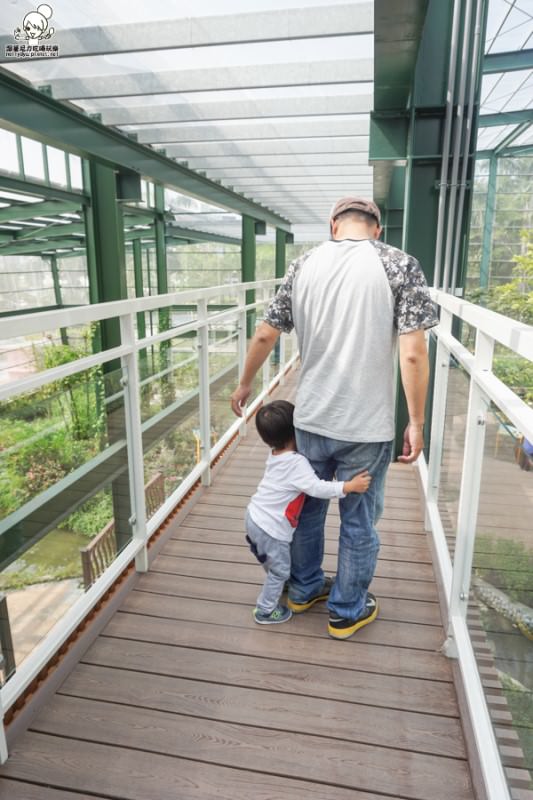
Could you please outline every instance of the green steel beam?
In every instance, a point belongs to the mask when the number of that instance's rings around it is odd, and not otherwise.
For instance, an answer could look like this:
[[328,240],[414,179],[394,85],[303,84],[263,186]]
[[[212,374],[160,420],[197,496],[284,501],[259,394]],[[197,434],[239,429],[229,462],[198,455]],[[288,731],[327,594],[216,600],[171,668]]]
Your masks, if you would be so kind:
[[[50,258],[51,271],[53,280],[55,300],[58,308],[63,307],[60,281],[56,255],[52,255]],[[63,345],[68,345],[68,339],[67,330],[64,328],[60,328],[60,336]]]
[[493,227],[496,203],[496,191],[497,173],[498,157],[493,155],[490,160],[489,175],[484,219],[483,232],[482,251],[480,267],[480,287],[487,288],[489,283],[490,262],[491,256]]
[[275,250],[275,278],[283,278],[286,271],[286,233],[280,229],[276,229]]
[[404,215],[405,189],[406,168],[403,166],[393,166],[390,183],[389,194],[385,204],[384,223],[384,240],[393,246],[400,248],[402,247]]
[[398,160],[406,158],[407,148],[407,141],[409,126],[409,114],[404,110],[386,113],[381,111],[371,113],[370,126],[369,161],[382,160]]
[[[256,280],[256,230],[255,219],[243,214],[242,219],[241,271],[241,282],[252,282]],[[255,330],[256,313],[254,309],[247,312],[247,338],[251,338]],[[255,303],[255,290],[248,290],[246,293],[246,304]]]
[[213,242],[237,245],[241,246],[241,239],[220,234],[201,231],[184,227],[168,224],[166,228],[167,234],[167,238],[175,236],[178,238],[185,239],[189,241],[204,242]]
[[493,53],[485,55],[483,61],[483,74],[489,74],[513,71],[533,69],[533,49],[525,49],[509,52]]
[[[35,196],[41,196],[50,200],[54,200],[74,203],[78,203],[78,207],[90,203],[90,199],[88,195],[82,192],[70,191],[56,187],[50,186],[40,183],[19,178],[14,178],[10,176],[0,173],[0,191],[2,190]],[[2,119],[2,113],[0,110],[0,119]],[[32,136],[31,130],[27,135]]]
[[0,209],[0,222],[7,222],[15,220],[24,220],[31,219],[35,217],[57,215],[64,213],[81,211],[81,203],[72,203],[52,201],[45,201],[40,203],[32,203],[20,205],[16,204]]
[[527,131],[531,124],[528,120],[519,125],[504,138],[494,149],[494,152],[497,156],[501,152],[505,150],[520,136]]
[[500,126],[513,124],[517,124],[525,122],[533,123],[533,109],[523,109],[525,110],[512,111],[481,115],[479,116],[478,127],[483,127]]
[[[499,150],[497,154],[498,158],[507,157],[519,157],[530,154],[533,150],[533,144],[528,144],[512,147],[507,147],[503,150]],[[495,151],[494,149],[490,150],[481,150],[476,153],[476,160],[489,159],[494,155]]]
[[45,143],[66,148],[84,158],[90,158],[110,167],[120,166],[161,183],[201,198],[213,204],[227,208],[242,214],[248,214],[269,224],[290,230],[290,222],[259,204],[240,195],[196,172],[168,158],[164,154],[136,142],[120,131],[108,128],[68,104],[59,102],[32,87],[6,71],[0,69],[0,119],[8,130],[35,138]]
[[[85,235],[85,225],[82,223],[75,223],[73,222],[69,224],[52,223],[42,228],[25,228],[14,233],[13,242],[29,240],[46,240],[59,238],[63,238],[67,236]],[[43,246],[46,250],[46,245],[44,242]]]
[[20,244],[14,244],[0,247],[0,255],[33,255],[50,254],[59,249],[78,247],[82,246],[82,242],[78,239],[61,239],[57,240],[51,240],[49,244],[42,242],[31,242]]

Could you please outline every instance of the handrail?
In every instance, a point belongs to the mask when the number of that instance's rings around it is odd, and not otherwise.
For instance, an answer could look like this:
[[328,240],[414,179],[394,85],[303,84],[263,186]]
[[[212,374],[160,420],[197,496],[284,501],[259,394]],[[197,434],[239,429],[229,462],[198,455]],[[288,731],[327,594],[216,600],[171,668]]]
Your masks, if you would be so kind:
[[[432,534],[437,572],[440,578],[448,635],[443,650],[450,657],[458,660],[487,800],[508,800],[510,796],[506,778],[488,710],[467,624],[466,617],[470,595],[472,566],[477,523],[487,414],[492,403],[499,407],[526,437],[533,441],[533,410],[493,373],[494,346],[497,342],[526,359],[533,360],[533,327],[513,320],[444,292],[432,289],[432,297],[440,308],[440,324],[430,332],[437,341],[429,454],[427,465],[424,455],[419,456],[417,466],[426,501],[426,528]],[[470,387],[454,556],[452,564],[438,503],[449,369],[452,356],[464,369],[470,377]],[[475,350],[472,354],[451,332],[454,317],[476,328]]]
[[[119,318],[121,334],[121,345],[1,386],[1,398],[17,397],[29,388],[34,389],[120,357],[122,369],[128,467],[132,513],[130,521],[132,540],[83,596],[77,600],[0,690],[0,764],[7,758],[7,745],[3,723],[4,714],[16,701],[131,562],[135,560],[137,571],[142,572],[148,568],[148,546],[151,535],[182,500],[200,478],[204,484],[209,484],[211,463],[234,436],[244,434],[247,418],[296,360],[296,354],[289,361],[285,360],[284,334],[280,341],[279,370],[273,378],[265,376],[259,393],[247,410],[245,418],[231,423],[214,444],[210,440],[209,397],[212,385],[227,369],[212,377],[209,372],[208,330],[210,325],[235,320],[237,326],[235,365],[242,375],[246,350],[246,311],[262,308],[273,294],[280,279],[226,285],[150,297],[64,309],[0,319],[0,338],[14,338],[52,329],[82,325],[105,319]],[[143,436],[153,423],[152,419],[141,424],[140,412],[141,392],[138,355],[140,350],[166,340],[180,336],[186,330],[197,334],[196,347],[200,377],[199,394],[201,414],[201,460],[186,476],[150,519],[146,519],[143,465]],[[171,326],[168,330],[140,339],[135,334],[136,314],[187,302],[197,304],[196,318],[181,325]],[[235,305],[229,309],[208,313],[207,300],[222,295],[235,297]],[[246,292],[252,289],[261,289],[256,303],[246,303]],[[121,441],[116,447],[125,447]]]

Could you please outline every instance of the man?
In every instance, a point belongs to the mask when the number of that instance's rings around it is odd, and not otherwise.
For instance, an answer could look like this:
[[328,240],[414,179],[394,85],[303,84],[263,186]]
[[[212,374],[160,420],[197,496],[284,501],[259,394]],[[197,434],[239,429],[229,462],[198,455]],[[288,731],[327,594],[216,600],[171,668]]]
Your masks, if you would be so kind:
[[337,574],[334,582],[323,574],[324,528],[328,500],[307,498],[292,542],[288,606],[297,614],[328,597],[329,618],[328,632],[331,637],[345,640],[377,617],[377,600],[368,590],[376,565],[380,541],[374,526],[382,512],[385,475],[390,462],[394,432],[394,370],[396,346],[399,341],[400,374],[408,405],[409,423],[404,434],[402,462],[412,463],[423,449],[424,411],[429,370],[424,331],[438,322],[422,271],[415,258],[378,240],[381,232],[380,212],[374,201],[349,196],[336,202],[330,217],[331,239],[294,260],[251,343],[240,384],[232,396],[232,409],[239,416],[250,394],[254,376],[272,350],[281,332],[296,331],[301,359],[301,367],[294,419],[298,452],[306,456],[321,479],[345,480],[366,468],[374,479],[365,494],[347,496],[339,502],[341,518]]

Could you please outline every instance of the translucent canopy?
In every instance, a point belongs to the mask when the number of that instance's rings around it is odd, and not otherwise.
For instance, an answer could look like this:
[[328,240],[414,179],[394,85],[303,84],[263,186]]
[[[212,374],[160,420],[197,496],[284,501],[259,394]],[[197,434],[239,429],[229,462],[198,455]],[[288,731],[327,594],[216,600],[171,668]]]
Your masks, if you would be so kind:
[[[38,86],[50,84],[54,98],[71,101],[88,113],[100,113],[103,124],[119,127],[142,143],[164,148],[170,156],[270,208],[296,224],[325,226],[333,200],[346,193],[372,195],[372,169],[368,165],[369,117],[373,99],[373,3],[366,0],[351,2],[260,0],[226,0],[222,4],[213,0],[141,0],[87,0],[82,4],[55,0],[49,26],[55,29],[51,40],[59,47],[59,58],[4,59],[4,66]],[[13,40],[13,31],[21,26],[25,14],[36,9],[34,3],[21,0],[2,8],[2,43]]]
[[505,124],[507,120],[502,116],[500,125],[497,119],[493,119],[491,123],[495,127],[483,127],[483,118],[479,129],[477,150],[502,152],[510,146],[517,147],[529,143],[531,137],[527,132],[533,121],[533,70],[529,68],[520,69],[520,55],[531,51],[533,44],[533,0],[490,0],[487,26],[485,55],[509,54],[508,70],[499,72],[490,72],[483,75],[481,105],[480,115],[503,115],[507,112],[532,110],[531,114],[519,119],[512,120],[512,124]]

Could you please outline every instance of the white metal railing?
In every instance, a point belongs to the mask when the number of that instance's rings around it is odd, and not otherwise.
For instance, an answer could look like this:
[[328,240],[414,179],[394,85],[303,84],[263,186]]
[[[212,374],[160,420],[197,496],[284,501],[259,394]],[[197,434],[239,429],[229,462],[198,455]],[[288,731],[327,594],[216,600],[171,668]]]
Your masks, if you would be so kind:
[[[132,533],[131,541],[88,591],[79,598],[56,624],[0,690],[0,764],[7,759],[7,745],[3,723],[4,715],[110,587],[125,568],[134,560],[137,571],[142,572],[148,569],[148,542],[155,531],[199,479],[209,486],[211,463],[235,435],[245,434],[246,420],[297,359],[295,346],[291,359],[285,363],[285,334],[280,338],[279,369],[273,379],[266,370],[259,393],[246,410],[246,417],[234,421],[215,443],[211,444],[209,354],[208,328],[221,323],[236,322],[237,334],[235,365],[242,374],[246,352],[246,311],[262,308],[273,294],[280,279],[264,281],[192,290],[150,297],[45,312],[0,319],[0,341],[110,319],[119,319],[121,339],[120,346],[55,367],[0,386],[0,400],[11,399],[69,376],[120,358],[122,367],[129,483],[132,508],[130,522]],[[141,386],[139,371],[139,351],[190,332],[195,332],[198,356],[201,459],[153,516],[146,520],[142,432],[150,427],[150,421],[141,424],[140,406]],[[136,314],[190,303],[196,306],[196,318],[142,339],[135,337]],[[223,295],[237,298],[235,305],[226,310],[208,313],[208,301]],[[246,290],[259,289],[257,302],[246,304]],[[53,492],[56,487],[50,487],[47,492]],[[102,453],[93,460],[102,459]]]
[[[440,308],[440,324],[431,331],[437,342],[429,456],[428,464],[422,454],[417,463],[426,501],[426,527],[432,534],[438,571],[446,603],[447,637],[443,652],[458,660],[488,800],[508,800],[510,796],[468,629],[466,616],[468,607],[480,491],[487,413],[492,402],[502,410],[516,428],[529,440],[533,442],[533,409],[497,378],[492,371],[494,345],[498,342],[520,356],[533,361],[533,328],[443,292],[432,289],[432,297]],[[453,565],[448,549],[438,503],[449,371],[451,355],[470,376],[470,386]],[[476,329],[475,353],[470,353],[452,333],[452,324],[454,316]]]

